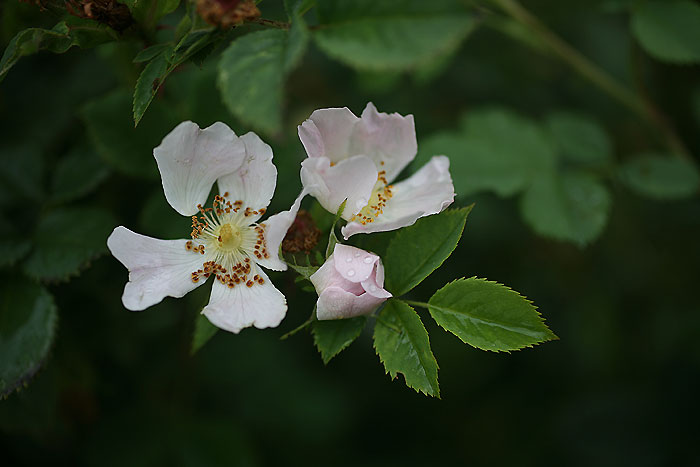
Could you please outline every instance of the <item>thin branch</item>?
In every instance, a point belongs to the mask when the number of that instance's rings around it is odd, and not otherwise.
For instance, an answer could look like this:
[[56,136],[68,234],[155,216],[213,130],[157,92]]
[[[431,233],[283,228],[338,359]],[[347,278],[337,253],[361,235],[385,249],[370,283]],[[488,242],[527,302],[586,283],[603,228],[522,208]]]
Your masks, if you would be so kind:
[[530,30],[540,38],[553,52],[557,56],[574,70],[644,119],[658,129],[665,138],[667,145],[675,155],[692,160],[690,153],[667,119],[650,100],[643,96],[639,96],[622,85],[611,76],[567,43],[542,23],[516,0],[490,0],[516,21]]

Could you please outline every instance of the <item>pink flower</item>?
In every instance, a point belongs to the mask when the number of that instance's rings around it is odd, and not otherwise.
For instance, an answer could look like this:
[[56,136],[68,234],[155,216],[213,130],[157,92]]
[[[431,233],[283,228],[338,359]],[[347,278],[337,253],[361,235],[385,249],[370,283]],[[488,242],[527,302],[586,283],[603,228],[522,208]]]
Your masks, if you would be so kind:
[[348,318],[371,313],[381,305],[384,301],[393,296],[389,292],[383,289],[384,279],[384,269],[379,256],[361,249],[337,243],[333,253],[326,261],[310,278],[319,296],[317,303],[317,319],[324,320]]
[[359,119],[347,108],[318,109],[297,129],[308,156],[302,163],[301,177],[304,187],[328,211],[335,213],[343,201],[348,199],[342,217],[349,222],[341,229],[345,239],[357,233],[367,233],[393,230],[413,224],[418,218],[440,212],[453,202],[455,194],[449,170],[449,159],[444,156],[435,156],[412,176],[396,184],[391,183],[416,156],[417,146],[413,117],[378,112],[372,103],[368,103]]

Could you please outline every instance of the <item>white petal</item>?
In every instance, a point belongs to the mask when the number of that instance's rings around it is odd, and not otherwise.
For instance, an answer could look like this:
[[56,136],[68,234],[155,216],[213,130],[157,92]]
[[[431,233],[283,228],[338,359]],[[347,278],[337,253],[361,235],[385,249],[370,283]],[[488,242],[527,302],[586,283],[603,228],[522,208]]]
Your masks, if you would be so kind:
[[[235,172],[219,178],[217,182],[220,194],[229,193],[228,200],[232,201],[242,200],[244,206],[256,211],[262,208],[267,208],[275,190],[277,174],[277,170],[272,161],[273,157],[273,152],[270,146],[263,142],[255,133],[250,132],[240,137],[245,147],[245,156],[242,164]],[[249,216],[248,220],[252,223],[258,220],[263,214]]]
[[194,283],[191,279],[191,273],[202,267],[203,262],[207,260],[205,256],[186,250],[186,240],[160,240],[135,233],[120,225],[113,232],[107,240],[107,245],[114,257],[120,261],[129,271],[129,281],[126,285],[122,299],[124,306],[131,311],[140,311],[158,303],[168,296],[180,298],[206,281],[204,280]]
[[257,263],[269,269],[279,271],[283,271],[287,269],[287,264],[280,258],[279,253],[280,246],[285,236],[295,219],[299,210],[301,202],[306,194],[306,190],[302,192],[295,201],[290,210],[278,213],[270,217],[260,224],[264,229],[265,243],[269,258],[256,259],[253,255],[252,257]]
[[322,206],[331,213],[336,213],[340,205],[347,199],[346,207],[343,213],[343,218],[348,219],[361,210],[368,203],[377,180],[378,172],[374,163],[371,159],[365,156],[355,156],[331,166],[329,158],[322,157],[308,158],[302,162],[301,177],[304,188],[319,201]]
[[386,299],[378,298],[366,293],[359,296],[338,287],[329,287],[322,292],[317,301],[317,309],[316,311],[318,320],[327,320],[349,318],[371,313]]
[[386,172],[385,178],[390,182],[415,158],[417,151],[417,143],[413,115],[402,116],[397,113],[388,114],[378,112],[376,108],[372,103],[368,103],[361,116],[361,121],[356,125],[350,141],[349,155],[362,154],[373,159],[379,169]]
[[350,156],[348,152],[350,141],[355,125],[360,119],[347,108],[334,108],[320,109],[313,112],[309,119],[302,123],[298,128],[298,133],[301,140],[309,157],[326,157],[332,162],[336,163]]
[[260,275],[265,280],[263,284],[255,283],[252,287],[248,287],[244,284],[238,284],[234,288],[230,288],[216,280],[213,284],[209,303],[202,311],[212,324],[220,328],[238,334],[243,328],[254,326],[260,329],[278,326],[285,315],[287,310],[287,304],[284,296],[272,283],[262,270],[255,267],[251,273]]
[[342,234],[346,240],[354,234],[387,231],[411,225],[419,218],[428,215],[439,213],[453,202],[455,194],[449,171],[449,159],[444,156],[435,156],[417,172],[406,180],[395,185],[392,190],[393,196],[386,204],[382,213],[372,223],[362,224],[352,221],[342,228]]
[[218,122],[203,130],[194,123],[187,121],[181,123],[165,137],[159,146],[154,149],[154,155],[161,175],[165,196],[172,207],[180,214],[190,216],[198,212],[197,205],[205,203],[214,181],[221,176],[236,171],[243,161],[245,154],[245,146],[226,124]]
[[376,264],[379,260],[378,256],[374,254],[358,248],[338,243],[335,246],[333,255],[335,268],[342,277],[348,281],[357,283],[368,280],[373,272]]

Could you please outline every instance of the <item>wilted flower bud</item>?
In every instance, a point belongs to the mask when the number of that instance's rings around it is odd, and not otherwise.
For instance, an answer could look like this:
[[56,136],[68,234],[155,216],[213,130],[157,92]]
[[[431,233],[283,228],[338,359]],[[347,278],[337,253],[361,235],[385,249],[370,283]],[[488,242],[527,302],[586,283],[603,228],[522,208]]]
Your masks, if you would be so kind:
[[288,231],[282,243],[282,251],[290,253],[297,253],[303,251],[308,253],[317,245],[321,233],[310,214],[304,210],[300,210],[297,215],[292,225]]
[[244,21],[259,17],[260,13],[253,0],[197,0],[197,12],[206,22],[224,29],[230,28],[243,23]]
[[336,244],[333,254],[326,261],[310,278],[319,296],[317,303],[317,319],[324,320],[348,318],[371,313],[383,302],[393,295],[383,289],[384,279],[384,269],[379,256],[361,249],[346,245]]

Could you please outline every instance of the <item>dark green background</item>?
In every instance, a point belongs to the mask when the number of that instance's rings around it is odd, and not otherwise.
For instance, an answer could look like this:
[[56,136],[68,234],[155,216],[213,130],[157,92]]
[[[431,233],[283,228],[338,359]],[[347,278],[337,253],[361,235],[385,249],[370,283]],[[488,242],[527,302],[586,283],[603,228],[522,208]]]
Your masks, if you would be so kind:
[[[9,466],[51,463],[71,465],[364,465],[678,466],[698,464],[699,361],[700,200],[661,202],[642,199],[612,182],[613,208],[604,234],[584,249],[536,236],[520,219],[516,200],[484,195],[457,198],[457,207],[476,202],[460,244],[450,259],[411,295],[425,301],[434,290],[453,278],[474,275],[505,283],[534,300],[560,340],[510,354],[492,354],[470,348],[437,327],[427,314],[422,313],[440,369],[441,400],[425,397],[385,375],[367,332],[325,368],[307,332],[280,342],[279,337],[306,319],[316,297],[295,287],[293,273],[271,275],[289,299],[289,314],[278,330],[245,329],[239,336],[220,332],[194,358],[189,355],[194,316],[206,301],[208,285],[182,300],[170,299],[140,314],[126,311],[119,300],[128,273],[111,255],[100,258],[69,283],[48,283],[60,312],[57,338],[45,367],[27,388],[0,402],[0,464]],[[505,105],[536,119],[562,107],[594,115],[612,136],[618,160],[655,144],[645,124],[552,58],[541,55],[486,27],[471,36],[440,76],[422,84],[410,74],[357,73],[323,56],[313,46],[287,84],[285,132],[263,138],[273,147],[279,171],[278,189],[269,212],[287,208],[300,188],[298,165],[305,155],[294,128],[317,107],[348,106],[358,115],[370,99],[382,111],[415,115],[418,139],[455,124],[463,112],[484,105]],[[93,147],[82,118],[86,103],[116,89],[132,90],[137,71],[129,62],[140,46],[126,44],[23,59],[0,85],[0,150],[4,158],[38,157],[37,176],[45,187],[57,162],[78,145]],[[544,22],[627,85],[641,79],[656,102],[672,118],[693,154],[700,154],[700,115],[693,115],[690,95],[698,90],[699,67],[664,65],[644,55],[630,37],[627,14],[606,11],[598,2],[526,2]],[[168,209],[158,180],[128,177],[115,170],[91,195],[73,204],[109,208],[121,224],[148,235],[176,238],[188,235],[189,221]],[[188,65],[171,76],[156,100],[174,124],[150,108],[140,128],[156,143],[179,121],[191,118],[203,127],[221,119],[241,135],[251,129],[233,119],[220,102],[213,67]],[[24,232],[30,232],[38,218],[51,210],[39,189],[3,197],[2,216]],[[53,24],[54,20],[27,5],[5,9],[1,38],[3,45],[22,27]],[[131,116],[128,107],[111,115],[124,138],[130,138]],[[149,152],[137,154],[147,171],[156,167]],[[22,276],[18,269],[6,269],[1,277]]]

